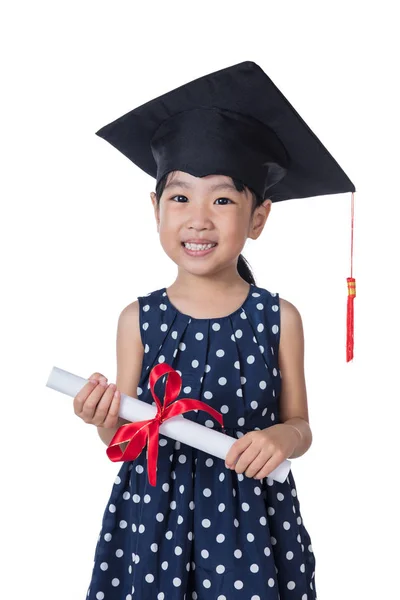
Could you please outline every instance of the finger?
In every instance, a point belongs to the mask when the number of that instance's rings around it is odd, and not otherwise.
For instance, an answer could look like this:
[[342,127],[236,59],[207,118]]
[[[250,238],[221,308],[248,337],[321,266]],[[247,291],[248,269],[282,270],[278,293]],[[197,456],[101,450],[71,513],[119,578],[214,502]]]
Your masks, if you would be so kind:
[[273,454],[273,455],[256,474],[254,477],[256,479],[262,479],[266,477],[283,461],[282,454],[279,452]]
[[112,383],[107,385],[100,399],[94,409],[94,414],[91,420],[91,424],[98,426],[102,426],[107,416],[114,392],[116,388],[115,384]]
[[227,454],[225,459],[225,463],[228,468],[232,468],[237,460],[240,454],[241,454],[250,446],[252,442],[251,438],[249,434],[245,434],[233,444]]
[[119,411],[121,398],[120,391],[116,389],[113,396],[106,418],[102,426],[106,428],[110,428],[116,426],[118,422]]
[[258,474],[265,465],[271,456],[271,452],[269,452],[265,449],[262,449],[261,451],[253,461],[248,467],[245,472],[246,476],[251,478]]
[[242,454],[239,458],[236,464],[235,469],[236,473],[242,473],[246,471],[249,466],[253,461],[257,457],[261,450],[256,444],[253,444],[247,448]]
[[107,388],[107,384],[99,383],[93,390],[86,399],[78,416],[79,416],[86,422],[91,423],[95,414],[96,409],[104,394]]
[[76,413],[79,417],[82,411],[83,407],[86,400],[91,393],[96,387],[100,383],[96,380],[92,381],[89,381],[81,388],[74,398],[73,405],[75,414]]

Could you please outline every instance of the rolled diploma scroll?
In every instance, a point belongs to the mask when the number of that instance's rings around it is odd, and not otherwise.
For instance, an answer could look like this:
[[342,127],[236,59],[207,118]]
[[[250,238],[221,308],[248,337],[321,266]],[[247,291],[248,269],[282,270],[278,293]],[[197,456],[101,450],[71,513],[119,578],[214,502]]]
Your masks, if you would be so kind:
[[[237,439],[197,423],[178,415],[170,418],[160,425],[159,432],[166,436],[224,460],[229,450]],[[88,380],[54,366],[47,381],[46,386],[72,397],[76,396]],[[157,411],[156,407],[125,394],[121,393],[119,416],[131,422],[140,421],[154,418]],[[290,467],[291,462],[286,459],[267,476],[281,483],[286,480]]]

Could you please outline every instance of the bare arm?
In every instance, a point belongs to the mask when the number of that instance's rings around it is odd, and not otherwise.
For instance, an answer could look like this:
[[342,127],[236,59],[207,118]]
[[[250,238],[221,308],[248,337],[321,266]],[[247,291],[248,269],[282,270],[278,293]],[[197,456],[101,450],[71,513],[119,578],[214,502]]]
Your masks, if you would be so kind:
[[[118,390],[123,393],[135,398],[137,397],[137,388],[139,383],[144,352],[140,334],[139,313],[139,302],[135,301],[124,308],[119,317],[117,331],[116,347],[117,369],[116,385]],[[117,427],[111,428],[97,427],[98,433],[103,442],[108,446],[117,429],[122,425],[129,422],[125,419],[119,418]]]
[[281,323],[281,330],[279,350],[279,363],[282,376],[282,386],[280,400],[280,412],[281,422],[293,426],[297,429],[298,443],[295,450],[289,458],[296,458],[304,454],[312,444],[312,434],[309,424],[306,387],[304,371],[304,338],[302,320],[299,312],[295,306],[280,297]]

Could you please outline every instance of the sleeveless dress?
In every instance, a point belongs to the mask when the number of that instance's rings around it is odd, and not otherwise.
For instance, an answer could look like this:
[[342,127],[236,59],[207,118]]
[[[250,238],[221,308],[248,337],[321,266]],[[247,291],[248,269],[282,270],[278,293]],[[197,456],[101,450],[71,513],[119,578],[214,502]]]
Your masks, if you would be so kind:
[[[267,477],[259,481],[226,468],[223,460],[175,441],[160,434],[156,487],[148,484],[146,450],[134,461],[123,462],[115,481],[105,511],[96,547],[91,581],[87,594],[88,600],[268,600],[316,600],[315,561],[310,538],[302,519],[292,471],[282,484]],[[280,327],[279,295],[250,284],[248,296],[241,307],[228,316],[216,318],[195,318],[178,311],[170,301],[165,287],[138,298],[140,309],[140,328],[144,350],[144,356],[137,398],[154,405],[149,384],[149,371],[158,363],[165,362],[178,371],[183,379],[179,398],[195,398],[204,401],[223,414],[226,434],[238,438],[252,430],[263,429],[279,423],[279,402],[281,378],[278,362]],[[187,412],[184,417],[220,431],[220,425],[207,413],[200,410]],[[162,402],[165,388],[165,376],[155,384],[155,392]]]

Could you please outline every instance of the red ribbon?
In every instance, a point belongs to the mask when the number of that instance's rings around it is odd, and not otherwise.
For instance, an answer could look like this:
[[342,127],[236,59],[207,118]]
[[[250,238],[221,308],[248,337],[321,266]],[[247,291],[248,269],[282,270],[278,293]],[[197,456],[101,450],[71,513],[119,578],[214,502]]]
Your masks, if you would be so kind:
[[[180,393],[182,383],[182,379],[179,373],[169,365],[165,363],[159,363],[151,370],[149,378],[151,392],[157,407],[157,413],[153,419],[125,424],[118,429],[112,439],[106,451],[111,461],[133,461],[139,456],[148,441],[148,476],[150,484],[155,486],[159,443],[159,428],[162,422],[173,417],[195,409],[206,411],[217,420],[223,428],[223,416],[213,408],[202,401],[191,398],[174,401]],[[164,399],[164,405],[162,405],[154,390],[156,382],[165,374],[167,374]],[[126,448],[122,451],[119,445],[128,441]]]

